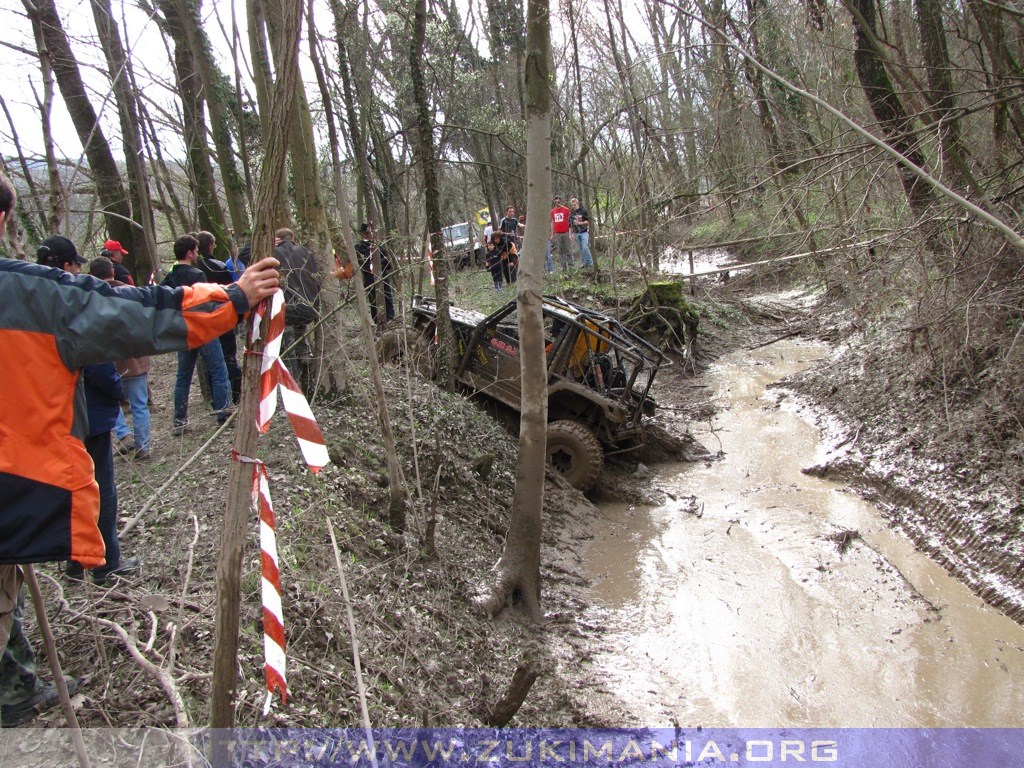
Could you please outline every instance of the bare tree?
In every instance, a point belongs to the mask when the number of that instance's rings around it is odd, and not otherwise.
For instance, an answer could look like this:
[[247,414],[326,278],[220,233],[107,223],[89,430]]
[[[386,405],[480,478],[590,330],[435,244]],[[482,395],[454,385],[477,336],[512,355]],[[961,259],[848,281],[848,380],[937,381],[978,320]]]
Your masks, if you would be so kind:
[[[518,313],[522,383],[522,398],[519,447],[511,519],[502,555],[495,568],[494,582],[478,604],[490,617],[498,614],[509,600],[521,607],[534,622],[542,619],[540,571],[540,551],[546,455],[547,383],[542,308],[542,296],[545,244],[548,234],[546,219],[534,216],[528,219],[524,252],[518,280]],[[551,198],[550,136],[551,78],[550,22],[548,0],[529,0],[527,9],[526,96],[528,127],[528,182],[527,203],[529,211],[543,210]]]
[[[229,111],[233,95],[228,89],[227,82],[215,62],[210,42],[201,18],[201,0],[176,0],[180,18],[189,20],[184,29],[189,38],[211,123],[211,132],[224,194],[233,230],[239,234],[249,231],[250,225],[245,203],[246,189],[237,167],[231,132]],[[227,238],[217,240],[217,256],[227,256]]]
[[138,229],[130,240],[122,243],[129,250],[128,265],[135,275],[137,284],[144,285],[150,274],[156,274],[160,268],[148,171],[143,155],[137,103],[130,73],[131,63],[124,49],[118,26],[113,16],[109,0],[90,0],[100,42],[107,62],[108,71],[117,105],[125,154],[130,195]]
[[64,101],[83,147],[92,173],[97,195],[103,211],[107,231],[112,238],[125,242],[133,242],[131,209],[124,184],[109,144],[99,123],[97,115],[88,97],[77,62],[53,0],[22,0],[37,37],[45,45],[45,50],[40,50],[40,56],[48,58]]
[[[234,695],[237,683],[239,616],[242,564],[246,526],[252,501],[252,468],[236,460],[229,469],[229,490],[217,569],[217,596],[210,727],[216,729],[233,727],[235,723]],[[267,138],[267,146],[256,197],[252,250],[253,260],[272,255],[274,247],[273,235],[282,213],[277,206],[284,196],[287,138],[284,132],[271,132]],[[271,104],[270,118],[277,126],[286,124],[288,113],[295,108],[295,84],[298,78],[298,53],[303,3],[284,3],[285,13],[280,17],[282,40],[292,42],[281,47],[276,64],[277,79],[270,94]],[[248,415],[256,412],[259,395],[259,356],[247,354],[244,358],[243,384],[240,410]],[[241,455],[254,456],[257,436],[254,420],[240,419],[235,428],[234,448]]]
[[409,49],[409,59],[415,115],[412,147],[423,178],[427,231],[433,256],[439,339],[438,360],[438,374],[445,387],[450,390],[454,388],[454,351],[451,321],[447,263],[444,257],[444,243],[441,234],[442,223],[439,204],[439,191],[433,133],[433,123],[423,69],[427,20],[426,0],[413,0],[412,14],[413,28]]
[[207,97],[197,65],[195,51],[189,27],[195,21],[188,15],[182,16],[183,6],[180,0],[156,0],[156,5],[162,15],[162,27],[174,43],[173,60],[182,113],[182,125],[188,159],[188,168],[194,196],[194,225],[215,235],[219,255],[225,255],[228,238],[225,216],[217,191],[218,187],[211,160],[205,109]]

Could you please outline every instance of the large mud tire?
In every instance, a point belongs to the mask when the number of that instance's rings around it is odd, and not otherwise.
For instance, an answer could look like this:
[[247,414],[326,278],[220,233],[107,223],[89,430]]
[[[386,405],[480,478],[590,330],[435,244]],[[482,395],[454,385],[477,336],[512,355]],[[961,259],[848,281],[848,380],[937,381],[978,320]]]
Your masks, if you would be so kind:
[[378,360],[383,364],[403,364],[411,362],[415,371],[426,378],[433,379],[436,375],[436,355],[431,341],[424,331],[407,331],[403,328],[389,330],[383,334],[377,342],[376,349]]
[[571,485],[582,492],[586,492],[593,487],[601,473],[604,457],[601,445],[591,430],[579,423],[567,420],[561,420],[550,423],[547,428],[547,461],[564,476]]
[[377,341],[376,348],[377,357],[379,362],[386,365],[399,363],[404,359],[406,351],[406,329],[393,329],[384,333]]

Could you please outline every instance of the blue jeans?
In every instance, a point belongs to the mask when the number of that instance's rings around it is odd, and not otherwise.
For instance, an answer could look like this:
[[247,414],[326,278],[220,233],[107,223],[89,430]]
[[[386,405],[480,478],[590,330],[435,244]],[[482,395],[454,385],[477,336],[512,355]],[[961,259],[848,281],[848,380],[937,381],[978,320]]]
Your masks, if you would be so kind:
[[221,417],[231,401],[231,392],[229,379],[222,348],[218,338],[198,348],[178,353],[178,366],[174,394],[174,425],[179,426],[187,423],[189,393],[197,359],[202,356],[210,376],[214,411]]
[[101,577],[120,564],[121,555],[117,529],[117,510],[118,502],[114,474],[113,454],[110,430],[96,435],[88,436],[85,441],[85,447],[93,461],[96,481],[99,487],[100,505],[98,525],[106,550],[106,565],[96,570],[94,576]]
[[[120,379],[129,402],[133,419],[133,427],[135,446],[139,451],[151,451],[151,419],[148,404],[148,375],[144,374],[140,376]],[[115,437],[120,440],[126,437],[130,432],[123,412],[119,412],[117,418],[114,429]]]
[[579,232],[574,234],[582,262],[582,266],[587,267],[594,267],[593,258],[589,246],[589,232]]
[[549,274],[554,273],[554,268],[552,254],[552,242],[550,238],[547,241],[547,246],[545,258],[545,272]]

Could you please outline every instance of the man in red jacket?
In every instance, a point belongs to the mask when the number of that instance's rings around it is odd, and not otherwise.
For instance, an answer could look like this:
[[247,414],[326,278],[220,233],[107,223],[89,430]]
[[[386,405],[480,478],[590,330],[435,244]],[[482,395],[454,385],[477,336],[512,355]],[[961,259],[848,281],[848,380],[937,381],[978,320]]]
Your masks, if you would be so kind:
[[572,245],[570,233],[570,222],[571,210],[564,205],[560,196],[554,196],[554,206],[551,211],[551,237],[555,250],[557,250],[560,267],[563,273],[567,272],[573,265]]
[[[0,411],[0,695],[0,726],[16,725],[35,716],[39,707],[57,703],[53,685],[47,688],[36,678],[32,650],[21,630],[20,615],[24,599],[20,563],[74,560],[91,569],[105,565],[104,544],[98,528],[99,492],[93,474],[93,466],[83,443],[87,430],[84,398],[79,379],[83,365],[128,357],[195,348],[233,327],[239,316],[276,291],[279,279],[276,260],[268,257],[245,272],[236,284],[226,287],[204,284],[174,289],[153,286],[114,288],[95,278],[11,259],[0,259],[0,402],[18,404]],[[0,173],[0,234],[14,210],[15,194],[10,181]],[[39,252],[45,262],[70,246],[75,264],[83,261],[69,240],[54,237]]]

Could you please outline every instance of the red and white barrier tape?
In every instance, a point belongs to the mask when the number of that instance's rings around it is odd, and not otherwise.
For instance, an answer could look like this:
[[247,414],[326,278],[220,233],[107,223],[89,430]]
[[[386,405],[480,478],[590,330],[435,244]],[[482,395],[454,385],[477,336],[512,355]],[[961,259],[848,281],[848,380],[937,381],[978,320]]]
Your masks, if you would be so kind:
[[277,551],[275,517],[270,497],[268,473],[264,464],[256,464],[253,485],[253,502],[259,512],[261,557],[261,589],[263,609],[265,672],[267,695],[264,707],[264,715],[269,713],[273,692],[278,690],[283,703],[287,703],[288,693],[286,674],[285,636],[281,597],[280,574]]
[[[283,293],[279,290],[270,300],[270,315],[268,335],[262,358],[260,381],[260,399],[257,420],[257,428],[262,434],[268,430],[270,421],[277,408],[277,393],[280,388],[282,403],[295,431],[304,460],[314,473],[327,464],[329,459],[324,439],[301,389],[281,359],[280,354],[285,322]],[[253,313],[253,340],[258,337],[260,321],[265,311],[265,303]]]
[[[280,390],[283,405],[295,432],[304,460],[312,472],[316,473],[330,461],[324,439],[308,403],[299,386],[280,358],[285,315],[283,293],[278,291],[252,313],[251,340],[258,339],[262,318],[270,309],[267,338],[262,357],[260,380],[260,396],[256,425],[260,433],[266,432],[277,407],[277,394]],[[263,715],[268,714],[275,689],[281,696],[282,702],[287,703],[285,637],[280,584],[280,570],[277,552],[275,518],[270,496],[269,477],[265,465],[260,461],[235,455],[235,459],[253,464],[253,504],[259,515],[260,531],[265,670],[267,693]]]

